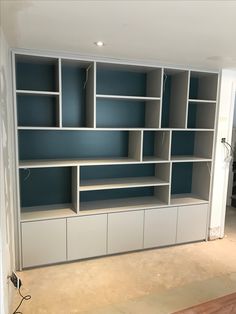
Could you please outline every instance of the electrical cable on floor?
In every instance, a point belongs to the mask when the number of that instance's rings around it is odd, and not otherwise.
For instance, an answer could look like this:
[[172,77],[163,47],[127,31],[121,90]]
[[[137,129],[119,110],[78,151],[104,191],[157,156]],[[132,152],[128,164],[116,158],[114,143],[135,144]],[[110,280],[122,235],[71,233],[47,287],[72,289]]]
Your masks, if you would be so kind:
[[234,154],[234,150],[231,145],[227,142],[225,140],[224,144],[228,145],[230,147],[232,155]]
[[21,288],[18,289],[19,294],[21,297],[22,298],[19,304],[13,313],[14,314],[24,314],[20,311],[18,311],[18,310],[24,301],[27,301],[31,299],[31,295],[29,295],[23,296],[20,290]]

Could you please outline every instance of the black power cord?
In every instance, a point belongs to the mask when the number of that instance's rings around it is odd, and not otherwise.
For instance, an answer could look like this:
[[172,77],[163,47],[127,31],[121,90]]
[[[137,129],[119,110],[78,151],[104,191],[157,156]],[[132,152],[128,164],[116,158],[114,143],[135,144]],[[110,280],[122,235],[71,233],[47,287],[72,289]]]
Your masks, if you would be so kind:
[[24,301],[27,301],[31,299],[31,295],[29,295],[23,296],[20,289],[21,289],[21,286],[18,290],[19,294],[21,297],[22,298],[19,304],[15,310],[14,310],[13,314],[24,314],[20,311],[18,311],[18,310]]

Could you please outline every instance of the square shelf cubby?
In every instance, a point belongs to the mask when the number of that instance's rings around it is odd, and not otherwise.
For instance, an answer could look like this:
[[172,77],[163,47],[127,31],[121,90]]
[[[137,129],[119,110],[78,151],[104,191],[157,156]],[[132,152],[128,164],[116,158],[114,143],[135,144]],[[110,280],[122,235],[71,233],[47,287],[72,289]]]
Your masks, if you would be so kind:
[[50,95],[25,94],[24,94],[17,94],[17,110],[18,126],[23,127],[59,127],[59,100],[58,96]]
[[211,162],[185,162],[181,163],[172,163],[171,188],[171,205],[179,205],[199,203],[209,201],[209,194],[211,175]]
[[211,131],[172,131],[171,152],[171,160],[174,161],[181,161],[179,162],[185,161],[211,159],[212,157],[213,141],[214,133]]
[[94,63],[90,62],[73,60],[68,60],[62,59],[61,64],[62,95],[62,127],[94,127],[94,69]]
[[161,76],[162,70],[159,68],[139,66],[130,65],[124,66],[124,65],[105,63],[97,63],[97,73],[96,78],[97,86],[96,91],[97,95],[118,96],[139,97],[143,97],[160,98],[161,94]]
[[172,69],[164,69],[163,79],[162,98],[162,107],[161,128],[185,128],[186,126],[187,105],[188,95],[188,85],[189,73],[188,71]]
[[143,134],[143,161],[147,162],[156,161],[169,160],[170,156],[170,132],[168,131],[144,131]]
[[207,129],[214,129],[215,125],[215,123],[216,103],[208,102],[189,101],[188,106],[188,115],[187,126],[188,128]]
[[190,74],[189,98],[191,100],[210,101],[216,101],[217,93],[218,78],[218,74],[217,73],[213,73],[201,72],[191,71]]
[[58,59],[49,57],[45,57],[22,55],[18,54],[20,55],[16,55],[16,91],[23,91],[48,92],[59,92],[59,66]]
[[74,187],[72,182],[77,175],[77,167],[54,167],[50,168],[27,168],[19,170],[20,188],[21,212],[21,220],[31,220],[43,218],[51,218],[61,217],[69,215],[74,215],[77,211],[78,201],[77,197],[76,184]]

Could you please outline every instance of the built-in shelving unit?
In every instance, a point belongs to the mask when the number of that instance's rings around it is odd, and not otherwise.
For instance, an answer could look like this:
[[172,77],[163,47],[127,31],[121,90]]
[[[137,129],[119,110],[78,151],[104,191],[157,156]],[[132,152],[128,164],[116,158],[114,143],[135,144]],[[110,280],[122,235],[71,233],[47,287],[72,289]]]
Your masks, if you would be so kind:
[[[31,262],[27,256],[33,249],[27,237],[31,229],[42,224],[51,225],[68,233],[64,241],[69,241],[70,235],[84,231],[83,238],[89,248],[93,241],[89,237],[89,232],[97,232],[102,225],[105,229],[102,233],[109,243],[102,245],[103,249],[100,253],[94,253],[74,254],[70,249],[71,243],[67,243],[68,254],[64,252],[63,258],[54,260],[48,259],[45,263],[67,260],[65,256],[76,256],[80,258],[101,255],[107,247],[106,254],[115,253],[116,249],[111,249],[109,230],[116,230],[108,224],[120,223],[128,228],[127,220],[123,224],[119,217],[131,217],[130,231],[136,218],[145,221],[144,217],[152,214],[164,221],[171,219],[171,225],[176,222],[176,240],[172,243],[163,241],[162,245],[178,243],[178,225],[183,217],[182,206],[189,206],[189,211],[194,211],[193,206],[201,206],[200,233],[194,240],[203,240],[203,223],[206,229],[208,208],[212,173],[213,149],[217,103],[217,90],[218,74],[214,73],[140,65],[80,60],[57,56],[30,56],[19,52],[14,55],[16,115],[18,138],[19,176],[19,217],[22,252],[23,256],[21,260],[23,267],[34,266],[44,262]],[[71,231],[74,220],[83,225]],[[164,230],[166,226],[162,225],[153,229]],[[38,246],[42,245],[39,233],[37,239]],[[140,229],[145,233],[149,230],[145,226]],[[129,250],[138,249],[131,245]]]

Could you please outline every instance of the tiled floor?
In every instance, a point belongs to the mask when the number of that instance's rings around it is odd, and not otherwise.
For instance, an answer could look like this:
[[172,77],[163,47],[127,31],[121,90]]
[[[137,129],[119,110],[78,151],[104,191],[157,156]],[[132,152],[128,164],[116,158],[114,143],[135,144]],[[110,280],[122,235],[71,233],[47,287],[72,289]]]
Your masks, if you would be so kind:
[[[40,268],[25,271],[19,274],[23,282],[22,292],[31,294],[33,299],[24,303],[21,309],[24,314],[69,314],[76,313],[99,314],[160,314],[169,313],[224,295],[236,292],[236,210],[229,209],[227,214],[226,237],[222,240],[184,245],[161,249],[151,250],[79,262]],[[15,304],[20,300],[16,297]]]

